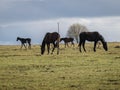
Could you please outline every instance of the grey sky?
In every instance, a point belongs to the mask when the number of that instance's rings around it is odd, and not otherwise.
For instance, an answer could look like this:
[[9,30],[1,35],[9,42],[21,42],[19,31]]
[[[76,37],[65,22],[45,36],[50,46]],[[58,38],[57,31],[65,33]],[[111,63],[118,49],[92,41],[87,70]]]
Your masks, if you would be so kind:
[[57,22],[60,22],[60,30],[61,36],[65,36],[68,29],[71,24],[75,23],[79,23],[85,25],[91,31],[98,31],[102,33],[108,41],[120,41],[120,10],[120,0],[0,0],[0,44],[4,44],[4,43],[8,44],[17,42],[15,40],[17,36],[26,37],[30,37],[33,39],[34,43],[40,43],[45,33],[49,31],[49,32],[56,31],[57,29]]
[[23,21],[35,20],[42,19],[58,18],[63,17],[93,17],[110,16],[119,16],[120,14],[119,10],[120,8],[120,0],[0,0],[0,23],[14,22]]

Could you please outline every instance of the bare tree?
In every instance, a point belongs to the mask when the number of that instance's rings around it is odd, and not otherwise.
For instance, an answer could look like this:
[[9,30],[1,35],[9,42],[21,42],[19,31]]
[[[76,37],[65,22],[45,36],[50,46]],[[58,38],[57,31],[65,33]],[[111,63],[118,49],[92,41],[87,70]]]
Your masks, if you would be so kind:
[[75,38],[78,44],[79,37],[79,35],[81,32],[85,32],[89,30],[86,28],[86,26],[76,23],[76,24],[71,25],[68,30],[67,32],[67,36]]

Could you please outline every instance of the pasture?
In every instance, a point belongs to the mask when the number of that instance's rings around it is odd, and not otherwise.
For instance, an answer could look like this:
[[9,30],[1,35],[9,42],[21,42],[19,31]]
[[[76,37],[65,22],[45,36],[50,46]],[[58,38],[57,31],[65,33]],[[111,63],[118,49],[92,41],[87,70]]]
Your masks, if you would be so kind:
[[99,49],[97,48],[95,53],[93,50],[93,43],[86,43],[86,53],[84,52],[80,53],[77,46],[68,48],[64,48],[64,45],[60,45],[60,53],[58,56],[56,53],[56,49],[53,55],[47,55],[47,50],[44,55],[40,56],[40,49],[39,45],[33,45],[31,50],[24,50],[26,49],[19,50],[20,46],[9,46],[11,45],[5,46],[0,45],[0,90],[120,90],[120,48],[114,48],[115,46],[120,45],[120,43],[108,43],[108,52],[104,51],[102,47]]

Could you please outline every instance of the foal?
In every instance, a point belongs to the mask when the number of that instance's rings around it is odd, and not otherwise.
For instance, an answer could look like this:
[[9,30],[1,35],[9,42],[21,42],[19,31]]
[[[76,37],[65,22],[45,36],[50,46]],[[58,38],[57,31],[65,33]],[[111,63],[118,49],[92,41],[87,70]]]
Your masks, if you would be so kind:
[[70,41],[73,46],[74,46],[74,41],[73,43],[74,39],[75,38],[70,38],[64,37],[66,38],[61,38],[60,41],[62,41],[63,40],[65,44],[65,48],[67,45],[69,48],[68,44]]
[[28,48],[31,49],[31,38],[23,38],[17,37],[17,41],[16,39],[17,42],[19,40],[21,43],[21,48],[20,48],[21,50],[24,45],[25,49],[27,49],[27,42],[28,44]]

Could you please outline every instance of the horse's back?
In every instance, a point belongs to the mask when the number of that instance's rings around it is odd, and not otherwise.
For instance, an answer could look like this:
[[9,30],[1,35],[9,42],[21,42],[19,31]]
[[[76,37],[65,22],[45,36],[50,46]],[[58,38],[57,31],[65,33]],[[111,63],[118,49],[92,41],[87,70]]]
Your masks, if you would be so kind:
[[81,31],[80,36],[85,35],[83,36],[90,35],[99,35],[99,32],[95,31],[93,32],[82,32]]
[[100,34],[96,31],[94,32],[81,32],[79,36],[81,41],[82,40],[94,41],[98,39],[99,39]]
[[64,40],[62,41],[67,42],[73,42],[74,40],[74,38],[69,37],[71,38],[66,37],[65,38],[61,38],[60,41]]
[[59,33],[55,32],[53,32],[52,34],[51,32],[52,38],[56,38],[56,39],[60,38],[60,37]]
[[31,42],[31,38],[26,38],[26,42],[30,44]]
[[69,37],[70,41],[74,41],[74,38],[70,38]]
[[55,42],[58,38],[59,40],[60,36],[59,33],[55,32],[51,33],[48,32],[48,34],[47,32],[44,38],[44,41],[50,43]]
[[26,40],[31,41],[31,38],[26,38]]

